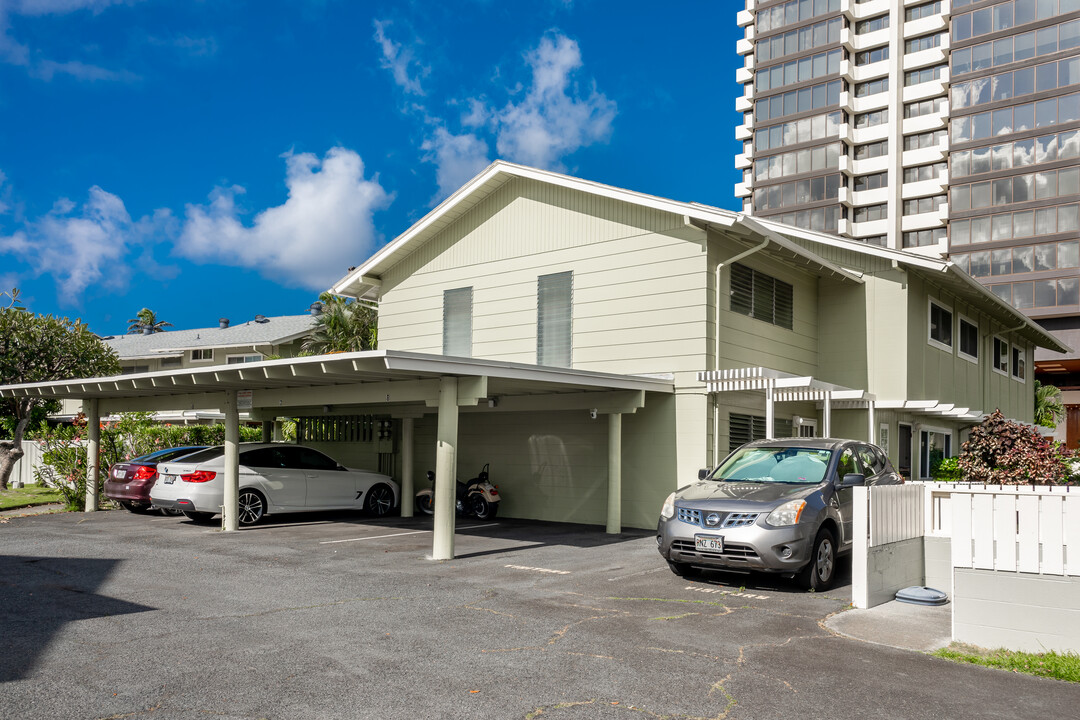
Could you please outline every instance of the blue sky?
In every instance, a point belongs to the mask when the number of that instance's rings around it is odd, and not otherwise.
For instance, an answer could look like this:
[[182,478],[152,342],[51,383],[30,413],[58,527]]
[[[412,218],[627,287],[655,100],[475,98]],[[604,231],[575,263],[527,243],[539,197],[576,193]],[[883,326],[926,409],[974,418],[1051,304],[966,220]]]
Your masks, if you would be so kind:
[[255,316],[302,313],[316,296],[497,157],[662,196],[735,209],[735,125],[737,13],[743,0],[672,2],[573,0],[419,2],[123,0],[0,0],[0,289],[18,288],[31,311],[81,317],[99,334],[121,333],[140,308],[148,307],[178,328],[213,326],[221,316],[240,323]]

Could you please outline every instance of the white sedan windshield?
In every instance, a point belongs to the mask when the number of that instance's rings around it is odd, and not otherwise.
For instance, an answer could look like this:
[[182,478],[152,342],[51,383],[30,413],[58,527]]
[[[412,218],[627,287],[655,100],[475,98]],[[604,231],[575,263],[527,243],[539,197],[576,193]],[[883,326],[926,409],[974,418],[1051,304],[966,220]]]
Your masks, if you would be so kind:
[[822,482],[832,455],[832,450],[795,447],[758,447],[739,450],[713,473],[710,479],[717,481],[731,481],[769,483],[814,484]]

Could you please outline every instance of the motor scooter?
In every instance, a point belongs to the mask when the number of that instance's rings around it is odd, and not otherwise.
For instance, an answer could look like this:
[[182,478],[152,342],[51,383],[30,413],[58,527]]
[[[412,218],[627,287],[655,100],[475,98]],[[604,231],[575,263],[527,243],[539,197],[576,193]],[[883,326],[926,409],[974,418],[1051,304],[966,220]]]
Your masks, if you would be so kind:
[[[496,517],[501,498],[497,488],[487,480],[489,464],[485,464],[478,476],[466,482],[457,481],[455,510],[459,516],[472,517],[481,520],[490,520]],[[426,476],[432,487],[416,492],[415,501],[417,510],[430,515],[434,513],[435,491],[435,472],[428,470]]]

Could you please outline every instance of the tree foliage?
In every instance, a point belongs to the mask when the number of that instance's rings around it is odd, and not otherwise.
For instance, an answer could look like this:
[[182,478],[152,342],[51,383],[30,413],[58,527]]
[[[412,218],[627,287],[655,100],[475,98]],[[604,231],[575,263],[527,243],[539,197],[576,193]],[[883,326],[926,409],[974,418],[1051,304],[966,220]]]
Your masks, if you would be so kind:
[[158,319],[155,312],[147,308],[143,308],[137,313],[136,317],[128,320],[129,324],[127,334],[141,334],[145,329],[149,329],[151,334],[160,332],[164,332],[166,327],[173,327],[171,323]]
[[996,410],[979,425],[972,429],[969,440],[964,443],[959,458],[959,467],[966,481],[980,483],[1011,485],[1043,485],[1064,483],[1070,478],[1072,453],[1059,447],[1054,441],[1041,435],[1034,428],[1007,420],[999,410]]
[[1045,427],[1052,429],[1056,428],[1058,422],[1062,421],[1065,416],[1065,408],[1061,398],[1061,392],[1059,388],[1053,385],[1043,384],[1036,378],[1035,383],[1035,412],[1034,419],[1036,424]]
[[[41,382],[74,378],[110,375],[120,373],[118,356],[79,320],[34,314],[21,307],[16,307],[17,291],[12,291],[12,303],[0,309],[0,385]],[[15,462],[22,457],[21,441],[35,410],[43,405],[43,398],[19,397],[0,399],[0,415],[10,418],[5,424],[9,429],[10,439],[0,440],[0,489],[6,489],[9,477]]]
[[302,344],[302,351],[307,354],[323,354],[333,352],[352,352],[377,349],[377,312],[374,308],[356,301],[324,293],[319,298],[323,305],[323,311],[316,319],[312,333]]

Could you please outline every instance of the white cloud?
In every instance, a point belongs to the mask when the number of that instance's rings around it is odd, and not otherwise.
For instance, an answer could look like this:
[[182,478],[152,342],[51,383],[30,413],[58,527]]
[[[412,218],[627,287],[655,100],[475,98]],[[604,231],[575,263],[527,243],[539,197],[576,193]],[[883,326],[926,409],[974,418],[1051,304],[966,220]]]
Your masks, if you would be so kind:
[[375,20],[373,24],[375,29],[374,38],[380,47],[382,55],[380,62],[381,67],[390,71],[396,84],[406,93],[423,96],[424,92],[419,80],[430,73],[431,67],[421,65],[415,58],[414,50],[390,39],[386,33],[386,29],[390,26],[391,22]]
[[439,188],[439,192],[432,204],[455,191],[490,163],[488,157],[489,145],[474,134],[454,135],[443,127],[437,127],[434,136],[423,143],[421,148],[429,153],[424,159],[436,165],[436,177]]
[[564,169],[561,159],[581,148],[609,138],[617,111],[616,103],[597,91],[594,83],[585,94],[571,78],[582,65],[580,48],[575,41],[556,33],[541,40],[540,45],[525,57],[532,70],[532,84],[527,87],[525,97],[518,103],[510,102],[494,115],[498,126],[496,147],[499,155],[513,161],[549,169]]
[[215,189],[207,205],[188,205],[183,230],[176,248],[178,254],[200,262],[215,262],[256,269],[263,275],[290,285],[321,291],[343,276],[348,266],[355,265],[373,252],[378,239],[372,217],[374,212],[389,205],[393,197],[382,188],[377,177],[365,180],[363,162],[358,153],[336,146],[320,161],[314,154],[286,154],[288,198],[284,204],[266,209],[256,214],[250,226],[242,223],[235,198],[245,191],[239,186]]
[[470,97],[463,101],[451,101],[451,107],[466,106],[459,114],[459,125],[469,132],[454,133],[443,120],[431,117],[426,108],[414,105],[406,110],[430,127],[421,148],[426,153],[422,160],[435,165],[439,190],[431,204],[436,203],[454,191],[489,164],[490,136],[500,158],[548,169],[565,170],[562,159],[584,147],[609,140],[617,110],[616,103],[598,91],[592,82],[583,91],[576,79],[583,66],[580,48],[576,42],[555,31],[542,38],[537,47],[524,55],[531,76],[528,84],[516,83],[503,89],[510,100],[501,108],[492,107],[481,97]]
[[110,81],[133,82],[138,80],[138,76],[126,70],[116,71],[78,61],[72,61],[61,63],[49,60],[44,60],[35,64],[31,70],[31,75],[46,82],[50,81],[57,75],[68,75],[77,79],[93,82],[100,81]]
[[10,0],[5,3],[15,12],[26,15],[66,14],[77,10],[88,9],[97,13],[112,5],[125,4],[132,4],[131,0]]
[[90,188],[87,201],[80,207],[66,197],[57,201],[51,211],[37,220],[27,222],[10,236],[0,236],[0,254],[9,254],[33,267],[36,274],[51,274],[56,278],[62,298],[70,299],[75,304],[84,291],[93,286],[119,289],[126,286],[129,272],[123,261],[130,249],[139,246],[156,225],[154,217],[134,223],[120,198],[94,185]]
[[481,127],[487,123],[491,117],[490,112],[485,103],[480,98],[471,98],[467,101],[469,109],[468,112],[463,114],[461,118],[462,125],[466,127]]
[[10,207],[10,195],[11,189],[10,184],[7,184],[7,178],[4,172],[0,169],[0,216],[5,215],[8,211]]
[[112,5],[133,4],[139,0],[0,0],[0,62],[29,68],[32,76],[49,82],[57,75],[68,75],[77,79],[93,81],[118,81],[127,82],[137,79],[136,75],[127,71],[114,71],[77,60],[62,62],[46,59],[32,59],[30,47],[12,36],[10,18],[14,16],[38,17],[48,15],[63,15],[86,9],[96,15]]

